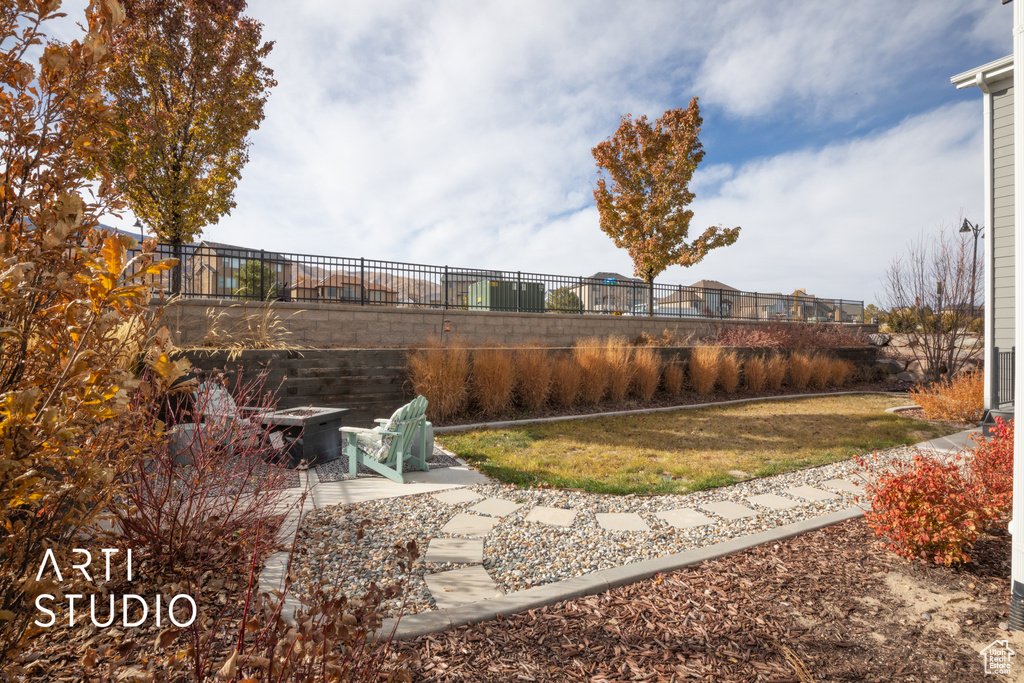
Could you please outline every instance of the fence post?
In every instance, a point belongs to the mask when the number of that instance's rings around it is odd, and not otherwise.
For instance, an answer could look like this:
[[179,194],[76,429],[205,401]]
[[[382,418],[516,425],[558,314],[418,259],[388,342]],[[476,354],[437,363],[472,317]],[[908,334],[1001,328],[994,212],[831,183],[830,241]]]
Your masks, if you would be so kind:
[[521,278],[521,271],[517,271],[517,277],[516,300],[516,312],[521,312],[521,289],[522,285]]
[[448,265],[444,266],[443,286],[443,290],[442,294],[443,298],[443,310],[448,310]]
[[363,306],[365,305],[365,264],[364,257],[360,257],[360,305]]
[[266,298],[264,277],[265,267],[265,252],[262,248],[260,251],[260,301],[264,301]]
[[724,306],[724,290],[719,289],[719,298],[718,302],[719,314],[720,319],[724,319],[725,315],[724,314],[725,307]]
[[584,311],[583,298],[583,279],[582,275],[579,279],[579,294],[578,298],[579,306],[579,312],[581,315]]

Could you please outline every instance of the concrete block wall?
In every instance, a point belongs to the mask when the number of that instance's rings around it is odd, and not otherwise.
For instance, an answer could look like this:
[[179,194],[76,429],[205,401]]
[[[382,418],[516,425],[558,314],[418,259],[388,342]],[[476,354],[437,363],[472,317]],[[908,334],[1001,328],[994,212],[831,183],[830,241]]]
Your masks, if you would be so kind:
[[[273,302],[269,308],[291,333],[285,340],[291,345],[304,348],[407,348],[422,345],[433,339],[456,338],[466,345],[534,343],[546,347],[570,346],[579,339],[617,335],[632,339],[644,332],[656,337],[667,330],[679,336],[690,334],[705,336],[720,327],[760,324],[755,321],[663,318],[659,317],[472,311],[293,302]],[[214,319],[222,330],[241,324],[245,316],[262,316],[268,304],[241,302],[233,305],[219,299],[187,299],[166,306],[163,321],[180,347],[202,343]],[[877,332],[877,325],[845,325],[867,332]]]

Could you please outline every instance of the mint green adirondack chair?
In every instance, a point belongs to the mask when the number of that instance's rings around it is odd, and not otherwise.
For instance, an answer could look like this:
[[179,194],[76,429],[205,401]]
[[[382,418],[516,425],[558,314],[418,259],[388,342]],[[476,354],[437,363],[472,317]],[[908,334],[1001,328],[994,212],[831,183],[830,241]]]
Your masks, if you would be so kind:
[[[347,440],[345,452],[349,460],[349,473],[354,476],[360,463],[397,483],[404,483],[403,471],[405,462],[410,462],[413,469],[430,471],[426,461],[426,436],[428,423],[425,413],[428,403],[425,397],[417,396],[413,401],[397,409],[389,419],[377,419],[378,426],[372,429],[345,427],[340,428]],[[411,451],[417,440],[419,445],[418,455],[413,455]]]

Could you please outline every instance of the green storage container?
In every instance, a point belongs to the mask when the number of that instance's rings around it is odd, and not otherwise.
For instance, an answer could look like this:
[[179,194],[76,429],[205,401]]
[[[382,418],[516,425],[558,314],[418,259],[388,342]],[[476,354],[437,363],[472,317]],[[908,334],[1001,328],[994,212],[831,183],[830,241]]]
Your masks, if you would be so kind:
[[543,283],[530,282],[520,283],[509,281],[485,280],[472,283],[468,289],[468,305],[470,309],[501,311],[544,312],[544,288]]

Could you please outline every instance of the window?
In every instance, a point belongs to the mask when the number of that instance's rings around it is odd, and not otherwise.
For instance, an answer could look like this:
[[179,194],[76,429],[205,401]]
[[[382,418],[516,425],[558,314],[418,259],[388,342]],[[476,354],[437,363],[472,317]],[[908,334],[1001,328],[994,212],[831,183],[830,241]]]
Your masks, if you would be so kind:
[[236,278],[232,276],[231,277],[219,276],[218,279],[218,287],[223,288],[232,289],[236,289]]

